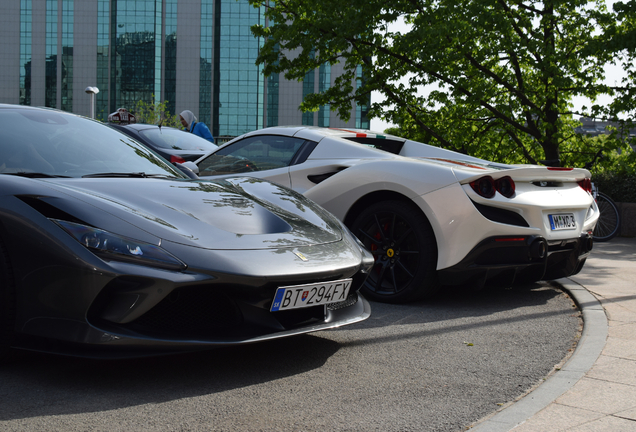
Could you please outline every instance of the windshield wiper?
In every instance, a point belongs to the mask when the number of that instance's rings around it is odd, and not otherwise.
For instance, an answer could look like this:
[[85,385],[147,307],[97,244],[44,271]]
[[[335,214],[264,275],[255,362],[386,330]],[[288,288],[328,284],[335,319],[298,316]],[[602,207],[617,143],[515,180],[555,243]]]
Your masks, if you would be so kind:
[[110,173],[98,173],[83,175],[82,178],[104,178],[111,177],[132,178],[145,178],[149,176],[142,172],[130,172],[126,173],[122,172],[112,172]]
[[162,174],[148,174],[144,172],[131,172],[127,173],[119,172],[114,172],[110,173],[99,173],[83,175],[82,178],[144,178],[175,178]]
[[30,178],[70,178],[70,176],[56,175],[38,172],[6,172],[5,174],[18,176]]

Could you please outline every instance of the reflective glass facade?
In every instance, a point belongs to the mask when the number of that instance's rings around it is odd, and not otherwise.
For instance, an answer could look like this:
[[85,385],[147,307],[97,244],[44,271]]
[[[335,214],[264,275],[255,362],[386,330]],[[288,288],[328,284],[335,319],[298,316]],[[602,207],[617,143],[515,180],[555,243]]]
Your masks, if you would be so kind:
[[[13,57],[0,62],[0,68],[9,71],[4,75],[17,82],[0,91],[0,102],[53,107],[89,116],[93,99],[84,92],[85,87],[97,87],[99,91],[94,98],[96,118],[104,120],[119,107],[135,111],[138,102],[167,102],[167,109],[172,115],[186,109],[193,111],[200,121],[208,125],[213,135],[230,137],[267,126],[301,124],[339,127],[345,124],[330,113],[329,106],[320,107],[318,113],[301,113],[298,108],[304,95],[328,89],[333,75],[337,76],[342,67],[325,65],[309,73],[303,82],[285,80],[283,75],[262,76],[262,67],[254,65],[263,42],[251,34],[251,26],[265,23],[264,8],[254,8],[245,0],[73,0],[36,0],[33,12],[34,0],[21,0],[11,9],[12,19],[20,23],[19,48],[15,46]],[[364,125],[365,107],[359,107],[355,119]]]
[[278,117],[279,107],[279,74],[271,74],[267,79],[267,120],[266,127],[275,126],[279,125]]
[[167,101],[167,110],[171,113],[175,113],[176,89],[176,65],[177,43],[177,0],[167,0],[165,7],[165,24],[164,65],[164,91],[162,101]]
[[109,58],[110,26],[110,0],[98,0],[97,9],[97,43],[96,76],[96,85],[100,92],[96,96],[96,101],[95,114],[97,118],[105,120],[110,112],[108,103],[109,95],[108,89],[109,87]]
[[[267,79],[267,111],[266,127],[275,126],[279,126],[279,91],[280,83],[279,74],[271,74]],[[279,48],[277,43],[276,49],[278,52]]]
[[[303,80],[303,99],[308,95],[315,92],[315,69],[306,74]],[[307,125],[314,126],[314,112],[303,112],[302,117],[302,125]],[[310,57],[314,58],[314,53],[312,52]]]
[[255,67],[255,60],[262,42],[251,34],[250,26],[257,23],[264,24],[263,9],[255,9],[245,1],[227,0],[216,0],[217,12],[215,19],[216,30],[215,34],[214,87],[215,91],[214,110],[217,114],[212,121],[212,135],[234,136],[263,127],[263,105],[264,79],[261,72],[261,67]]
[[199,112],[198,121],[205,123],[207,125],[211,125],[212,93],[212,65],[214,48],[213,43],[214,39],[213,35],[214,27],[214,4],[213,0],[201,0],[201,17],[200,24],[201,28],[200,45],[199,93]]
[[117,0],[111,2],[110,19],[111,37],[110,67],[110,113],[121,107],[134,111],[138,101],[150,102],[161,95],[161,37],[155,37],[161,35],[162,21],[162,0]]
[[46,0],[46,58],[45,81],[46,88],[45,95],[45,107],[57,107],[57,46],[58,42],[57,38],[58,32],[58,4],[57,0]]
[[[322,64],[319,69],[319,92],[323,92],[330,88],[331,78],[331,65],[327,64]],[[318,115],[318,126],[323,127],[329,127],[330,123],[330,105],[324,105],[319,108]]]
[[72,111],[73,105],[73,34],[74,6],[73,0],[62,0],[62,47],[61,80],[61,109],[67,111]]
[[[363,105],[357,104],[356,108],[355,127],[359,129],[369,129],[370,123],[368,117],[368,103]],[[356,85],[359,87],[363,82],[365,78],[363,71],[361,66],[357,66],[357,71]]]
[[[315,81],[315,69],[306,74],[303,80],[303,99],[308,95],[314,93]],[[307,111],[309,112],[303,112],[302,117],[302,125],[307,125],[314,126],[314,112]]]
[[32,0],[21,0],[20,19],[20,54],[19,65],[20,69],[19,82],[20,87],[19,94],[19,104],[27,105],[31,105],[31,72],[32,28]]

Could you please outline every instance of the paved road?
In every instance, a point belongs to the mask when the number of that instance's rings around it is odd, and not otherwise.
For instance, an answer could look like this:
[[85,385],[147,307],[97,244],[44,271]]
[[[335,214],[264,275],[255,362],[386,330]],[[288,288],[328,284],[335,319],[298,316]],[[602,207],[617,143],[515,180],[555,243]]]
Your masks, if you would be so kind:
[[550,286],[533,285],[512,290],[491,290],[479,293],[451,292],[432,301],[400,306],[372,303],[372,318],[354,326],[268,343],[169,357],[120,361],[97,361],[28,354],[21,362],[0,368],[0,430],[5,431],[286,431],[460,431],[538,385],[570,352],[582,327],[579,315],[570,298]]

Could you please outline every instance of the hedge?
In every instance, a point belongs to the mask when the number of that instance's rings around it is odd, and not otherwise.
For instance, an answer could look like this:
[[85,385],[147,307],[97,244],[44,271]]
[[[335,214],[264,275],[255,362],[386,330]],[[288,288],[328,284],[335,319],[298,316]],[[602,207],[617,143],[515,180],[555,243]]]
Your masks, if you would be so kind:
[[599,189],[602,192],[612,198],[615,202],[636,203],[636,174],[603,172],[594,174],[592,180]]

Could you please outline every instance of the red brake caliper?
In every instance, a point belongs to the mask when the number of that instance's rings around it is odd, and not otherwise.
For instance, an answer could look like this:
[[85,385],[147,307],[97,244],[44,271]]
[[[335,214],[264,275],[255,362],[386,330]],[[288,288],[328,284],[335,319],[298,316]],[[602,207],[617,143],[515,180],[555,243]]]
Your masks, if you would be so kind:
[[[370,249],[372,253],[376,251],[379,249],[377,245],[375,243],[373,244],[372,244]],[[381,240],[382,237],[380,232],[377,232],[373,237],[377,240]],[[383,226],[383,230],[386,232],[388,229],[388,223],[387,223]],[[374,261],[377,262],[377,255],[374,253]],[[381,269],[376,269],[376,272],[379,273]]]

